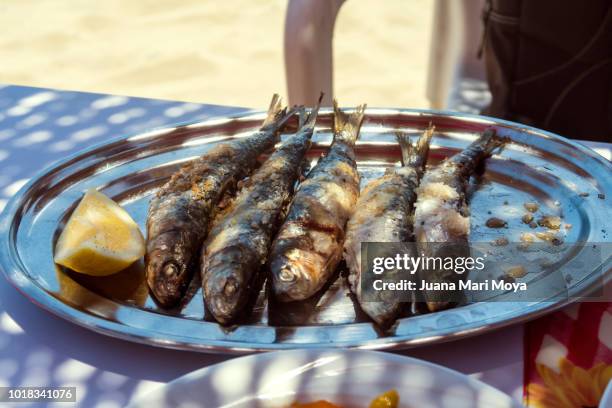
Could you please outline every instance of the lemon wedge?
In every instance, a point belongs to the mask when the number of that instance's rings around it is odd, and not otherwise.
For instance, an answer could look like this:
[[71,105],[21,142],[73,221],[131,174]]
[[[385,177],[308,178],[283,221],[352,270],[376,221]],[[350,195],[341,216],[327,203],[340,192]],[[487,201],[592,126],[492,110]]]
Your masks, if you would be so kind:
[[142,257],[145,252],[145,244],[144,239],[137,225],[127,212],[112,200],[94,189],[89,189],[70,217],[56,244],[54,262],[77,272],[95,276],[105,276],[121,271]]

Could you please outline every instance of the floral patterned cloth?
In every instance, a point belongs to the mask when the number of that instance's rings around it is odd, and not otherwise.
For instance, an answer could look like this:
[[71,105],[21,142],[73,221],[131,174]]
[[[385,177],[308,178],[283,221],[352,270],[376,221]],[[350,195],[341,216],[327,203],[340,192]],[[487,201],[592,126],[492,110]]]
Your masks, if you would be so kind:
[[526,324],[525,343],[525,406],[541,408],[584,408],[597,407],[607,385],[612,378],[612,303],[602,303],[586,302],[572,305],[562,310]]

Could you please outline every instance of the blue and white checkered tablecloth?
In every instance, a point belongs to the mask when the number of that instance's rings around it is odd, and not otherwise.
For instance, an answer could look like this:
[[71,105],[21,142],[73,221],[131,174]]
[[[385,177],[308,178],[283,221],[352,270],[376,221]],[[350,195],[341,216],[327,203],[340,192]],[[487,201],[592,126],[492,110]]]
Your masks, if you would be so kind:
[[5,206],[8,199],[31,177],[43,168],[69,154],[113,137],[135,133],[181,122],[197,121],[212,117],[241,112],[247,110],[242,108],[120,96],[16,86],[0,86],[0,210]]

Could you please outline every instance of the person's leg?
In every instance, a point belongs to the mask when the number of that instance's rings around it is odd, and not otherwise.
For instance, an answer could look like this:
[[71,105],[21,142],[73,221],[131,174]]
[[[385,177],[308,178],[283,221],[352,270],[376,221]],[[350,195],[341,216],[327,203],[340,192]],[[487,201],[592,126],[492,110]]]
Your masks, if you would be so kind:
[[285,66],[289,103],[315,106],[321,91],[325,93],[322,105],[330,105],[333,97],[333,67],[332,42],[334,25],[339,9],[345,0],[289,0],[286,15],[284,40]]
[[432,41],[430,46],[429,63],[427,82],[427,96],[433,109],[446,109],[467,111],[476,113],[488,99],[484,62],[477,57],[482,35],[481,12],[484,6],[484,0],[436,0],[434,11],[434,22],[432,28]]

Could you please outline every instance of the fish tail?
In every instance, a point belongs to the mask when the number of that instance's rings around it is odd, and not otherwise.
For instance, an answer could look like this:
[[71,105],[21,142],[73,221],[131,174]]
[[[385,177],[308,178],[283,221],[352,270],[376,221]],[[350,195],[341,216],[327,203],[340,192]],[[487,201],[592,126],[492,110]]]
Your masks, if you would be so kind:
[[297,108],[298,122],[298,131],[302,129],[305,125],[308,119],[308,116],[306,110],[303,106],[301,106]]
[[431,121],[427,128],[419,138],[416,144],[415,151],[412,164],[417,171],[421,171],[424,169],[427,159],[431,141],[433,135],[435,130],[435,127]]
[[317,120],[318,112],[319,111],[324,94],[325,93],[321,92],[320,95],[319,99],[316,105],[310,112],[307,119],[304,124],[300,124],[300,129],[304,128],[305,129],[310,130],[314,129]]
[[273,96],[269,106],[267,116],[263,123],[263,126],[269,126],[283,118],[286,114],[287,108],[282,106],[282,99],[280,95],[275,93]]
[[416,144],[416,148],[417,156],[422,160],[423,164],[426,160],[429,151],[431,140],[435,130],[435,127],[431,121],[427,128],[420,137]]
[[409,166],[414,156],[414,148],[407,133],[397,131],[395,135],[401,150],[401,158],[402,166]]
[[473,142],[461,152],[448,159],[448,161],[454,164],[462,175],[461,177],[468,177],[474,169],[476,167],[494,153],[496,149],[501,149],[509,140],[509,138],[499,136],[494,128],[488,128]]
[[489,128],[485,130],[482,136],[483,149],[485,157],[491,156],[494,152],[497,149],[501,150],[506,143],[510,140],[506,137],[502,137],[498,136],[494,128]]
[[333,102],[334,110],[334,140],[341,140],[351,145],[353,145],[358,138],[361,125],[363,121],[366,104],[359,105],[353,113],[348,114],[339,109],[336,98]]
[[[288,110],[286,106],[282,107],[282,98],[278,94],[274,94],[271,101],[266,118],[263,123],[261,129],[264,130],[278,131],[282,129],[286,123],[295,113],[299,111],[300,107],[296,106]],[[280,137],[277,133],[276,138]]]
[[430,144],[435,128],[431,121],[428,127],[419,138],[415,145],[412,145],[407,134],[399,132],[396,135],[399,144],[402,151],[402,166],[409,166],[419,171],[423,169],[427,160]]

